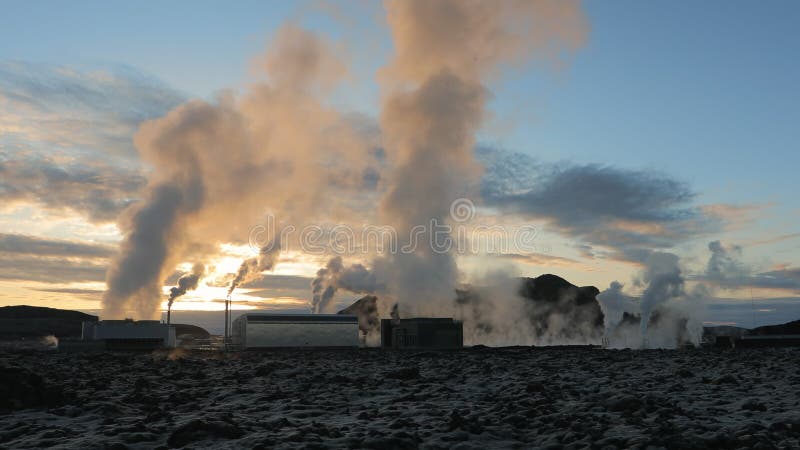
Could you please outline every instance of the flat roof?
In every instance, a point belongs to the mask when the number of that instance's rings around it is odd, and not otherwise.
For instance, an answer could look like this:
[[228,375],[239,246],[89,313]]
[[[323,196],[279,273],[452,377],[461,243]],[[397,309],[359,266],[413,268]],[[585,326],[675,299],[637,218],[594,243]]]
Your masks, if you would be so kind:
[[[399,319],[401,324],[426,323],[436,323],[440,324],[445,323],[461,323],[453,318],[436,318],[420,317],[418,318],[405,318]],[[396,319],[381,319],[384,320],[393,321]]]
[[240,316],[246,318],[247,322],[252,323],[288,322],[327,322],[350,323],[358,323],[358,318],[354,315],[322,314],[281,314],[259,313],[247,313]]

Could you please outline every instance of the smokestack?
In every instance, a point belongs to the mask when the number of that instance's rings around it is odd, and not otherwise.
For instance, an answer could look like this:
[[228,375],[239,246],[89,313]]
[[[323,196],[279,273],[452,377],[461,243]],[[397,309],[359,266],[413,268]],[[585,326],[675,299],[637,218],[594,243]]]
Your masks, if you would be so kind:
[[259,279],[264,271],[273,269],[280,255],[281,248],[280,233],[277,233],[270,242],[260,248],[259,253],[256,257],[249,258],[242,262],[234,278],[231,282],[229,286],[225,303],[225,323],[224,346],[228,348],[231,331],[230,323],[231,317],[232,294],[236,287]]
[[280,235],[278,234],[267,244],[260,248],[258,256],[243,261],[229,287],[228,292],[228,298],[230,298],[235,288],[242,284],[254,281],[262,276],[262,272],[273,269],[281,250]]
[[191,272],[183,275],[179,279],[176,286],[170,288],[170,293],[168,299],[167,320],[167,324],[171,324],[171,308],[175,300],[186,293],[187,291],[196,289],[200,280],[205,273],[205,265],[201,263],[196,263],[192,268]]

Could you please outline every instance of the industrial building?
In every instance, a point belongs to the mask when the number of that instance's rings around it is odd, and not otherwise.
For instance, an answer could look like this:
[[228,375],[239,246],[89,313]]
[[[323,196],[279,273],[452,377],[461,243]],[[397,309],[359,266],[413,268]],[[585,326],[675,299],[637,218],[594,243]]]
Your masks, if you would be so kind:
[[103,342],[106,350],[147,350],[161,348],[174,348],[176,344],[176,336],[175,327],[155,320],[142,320],[136,321],[129,319],[123,320],[106,320],[98,322],[83,322],[82,340],[89,342]]
[[232,345],[242,349],[250,349],[284,347],[359,347],[359,336],[358,317],[351,315],[325,314],[284,314],[246,313],[234,320],[232,326]]
[[454,349],[463,347],[463,323],[450,318],[412,318],[408,319],[381,319],[381,342],[383,348],[415,348]]

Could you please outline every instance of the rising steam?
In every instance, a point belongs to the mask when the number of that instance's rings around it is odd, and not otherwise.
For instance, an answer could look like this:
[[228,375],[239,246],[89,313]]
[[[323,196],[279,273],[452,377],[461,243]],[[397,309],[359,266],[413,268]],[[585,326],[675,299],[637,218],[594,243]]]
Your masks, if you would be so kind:
[[170,288],[170,293],[168,299],[168,308],[170,308],[175,300],[179,297],[185,295],[188,291],[196,289],[200,280],[205,275],[205,265],[201,263],[196,263],[192,268],[191,272],[183,275],[179,279],[176,286]]
[[258,279],[262,276],[262,272],[273,269],[278,259],[281,249],[280,239],[276,235],[276,238],[265,245],[261,248],[258,255],[242,262],[234,278],[231,282],[228,289],[229,297],[238,286]]
[[673,348],[682,344],[691,344],[698,345],[702,336],[702,322],[703,310],[708,294],[706,286],[698,285],[691,291],[687,291],[678,256],[670,253],[654,252],[646,259],[645,267],[636,283],[645,289],[639,299],[623,293],[623,285],[615,280],[608,289],[597,296],[603,310],[607,343],[613,347],[656,348]]
[[320,268],[311,283],[312,293],[312,313],[319,313],[327,312],[338,289],[343,289],[353,293],[362,294],[373,294],[383,290],[383,286],[374,273],[361,264],[355,264],[348,266],[344,265],[339,255],[330,259],[324,267]]
[[[380,205],[380,215],[384,222],[393,225],[401,236],[411,236],[415,226],[447,223],[450,204],[457,198],[467,195],[482,171],[473,154],[476,133],[484,121],[489,93],[485,83],[505,65],[525,62],[533,57],[558,55],[562,50],[574,50],[582,44],[585,32],[583,17],[576,1],[517,1],[495,2],[460,0],[398,0],[385,2],[396,53],[380,75],[386,94],[380,118],[389,170],[386,176],[387,188]],[[433,251],[429,245],[419,245],[414,252],[399,252],[386,260],[389,292],[397,299],[402,315],[420,315],[441,314],[453,306],[441,300],[452,298],[459,276],[454,256],[449,253]],[[428,244],[433,236],[428,225],[418,241]]]
[[351,196],[361,187],[357,178],[351,175],[364,172],[374,164],[372,137],[365,136],[357,119],[340,114],[326,104],[326,97],[347,72],[333,46],[312,33],[287,25],[278,31],[269,50],[255,61],[267,80],[253,84],[239,97],[224,91],[213,101],[192,100],[174,109],[162,118],[143,123],[133,140],[141,159],[152,168],[145,191],[140,200],[123,213],[118,225],[123,236],[119,251],[108,269],[103,304],[103,318],[139,317],[153,318],[158,316],[163,282],[181,261],[217,254],[219,243],[240,243],[251,225],[259,222],[263,211],[267,208],[298,227],[320,214],[349,214],[335,199]]

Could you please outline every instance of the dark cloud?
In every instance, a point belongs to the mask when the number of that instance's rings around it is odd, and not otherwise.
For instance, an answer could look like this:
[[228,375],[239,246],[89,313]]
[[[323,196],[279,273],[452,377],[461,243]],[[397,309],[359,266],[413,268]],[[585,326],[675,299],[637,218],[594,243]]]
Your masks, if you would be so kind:
[[733,245],[731,246],[724,246],[720,240],[709,242],[708,247],[711,254],[705,272],[705,279],[711,281],[724,285],[730,282],[734,283],[743,278],[749,276],[750,269],[740,262],[738,259],[742,254],[742,247]]
[[512,194],[488,190],[483,193],[500,204],[531,215],[543,215],[553,217],[561,224],[569,226],[590,226],[600,220],[625,220],[648,223],[678,221],[693,217],[698,212],[683,206],[693,199],[695,194],[684,184],[661,174],[620,169],[601,165],[577,165],[573,166],[557,166],[547,173],[529,190]]
[[99,264],[86,259],[41,257],[26,255],[0,253],[0,279],[7,280],[19,280],[49,283],[94,282],[104,282],[106,269],[105,264]]
[[[294,275],[281,275],[265,273],[261,278],[248,283],[246,287],[248,290],[247,295],[250,296],[268,298],[289,297],[301,299],[307,299],[309,296],[309,286],[314,278]],[[219,287],[226,287],[230,284],[230,279],[220,279],[215,283],[211,280],[207,280],[208,284]]]
[[89,221],[97,223],[114,221],[122,210],[134,201],[145,181],[144,177],[137,171],[103,163],[84,160],[74,160],[63,162],[44,157],[18,157],[14,159],[0,153],[0,197],[5,207],[18,203],[34,203],[50,210],[61,211],[72,211],[86,217]]
[[743,250],[741,246],[724,244],[720,241],[711,241],[708,246],[710,256],[704,273],[694,276],[693,279],[700,281],[708,282],[727,289],[777,289],[800,292],[800,268],[782,267],[766,271],[760,271],[742,261]]
[[107,155],[134,156],[135,152],[131,138],[142,121],[161,116],[183,100],[184,96],[153,77],[144,74],[128,66],[113,64],[86,66],[71,65],[65,66],[12,61],[0,63],[0,107],[3,111],[0,121],[0,129],[5,129],[0,142],[7,144],[22,144],[35,150],[49,151],[55,148],[95,152]]
[[773,270],[760,273],[753,277],[746,281],[750,286],[764,288],[785,289],[800,292],[800,268],[787,268],[783,269]]
[[584,266],[580,262],[575,259],[540,253],[530,253],[524,254],[514,253],[513,253],[495,255],[500,258],[509,259],[528,264],[547,266],[580,267]]
[[67,288],[34,288],[28,287],[30,290],[47,294],[64,294],[81,297],[86,300],[100,300],[104,291],[96,289]]
[[[642,262],[650,255],[650,250],[669,248],[680,242],[721,229],[721,221],[691,204],[697,195],[687,184],[668,175],[655,171],[622,169],[606,165],[591,164],[581,165],[570,163],[544,164],[524,155],[484,148],[477,151],[486,168],[481,187],[482,199],[490,206],[550,223],[559,233],[582,240],[580,252],[596,256]],[[612,250],[597,250],[596,246]]]
[[111,247],[104,245],[64,240],[49,239],[25,235],[0,233],[0,253],[10,253],[43,256],[77,257],[86,258],[108,258],[115,250]]
[[123,65],[55,65],[13,61],[0,63],[0,149],[0,197],[3,206],[32,202],[49,210],[74,211],[97,223],[114,221],[122,210],[136,199],[145,179],[140,172],[132,137],[142,122],[161,116],[184,100],[184,96],[156,79]]
[[252,282],[247,285],[247,289],[296,289],[303,290],[304,296],[307,296],[310,283],[313,278],[309,277],[293,275],[264,274],[260,279]]
[[69,241],[14,234],[0,234],[0,280],[19,280],[51,283],[94,282],[103,281],[108,258],[115,250],[105,245],[83,242]]

